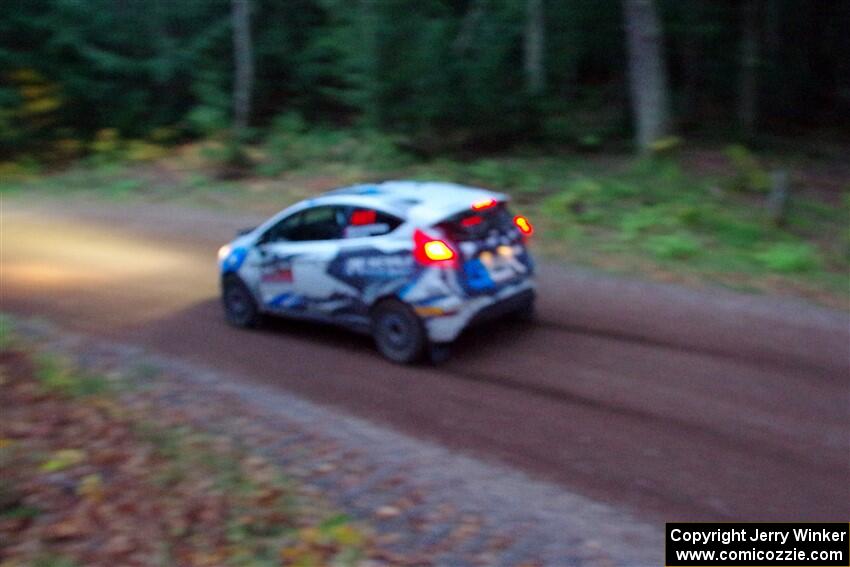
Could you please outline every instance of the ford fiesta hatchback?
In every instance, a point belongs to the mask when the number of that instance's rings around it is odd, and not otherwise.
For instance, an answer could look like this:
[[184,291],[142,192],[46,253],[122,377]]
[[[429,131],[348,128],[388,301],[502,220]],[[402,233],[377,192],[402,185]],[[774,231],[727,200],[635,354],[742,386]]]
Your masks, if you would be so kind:
[[446,183],[394,181],[343,188],[293,205],[219,249],[223,309],[228,322],[239,327],[254,327],[264,315],[276,315],[328,322],[372,334],[380,353],[397,363],[410,363],[429,353],[436,358],[471,323],[513,313],[526,316],[534,311],[533,262],[526,245],[534,229],[527,218],[510,212],[507,195]]

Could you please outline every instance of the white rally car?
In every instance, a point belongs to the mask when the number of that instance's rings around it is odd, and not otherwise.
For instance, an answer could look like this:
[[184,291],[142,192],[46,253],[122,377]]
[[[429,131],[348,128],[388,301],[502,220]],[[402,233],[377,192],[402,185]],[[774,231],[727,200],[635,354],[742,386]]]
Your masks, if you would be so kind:
[[507,195],[446,183],[394,181],[345,187],[293,205],[219,249],[222,297],[226,319],[235,326],[254,327],[264,315],[279,315],[329,322],[372,334],[381,353],[395,362],[411,363],[430,351],[435,357],[471,323],[511,313],[527,316],[534,311],[533,261],[525,245],[533,230],[527,218],[509,213]]

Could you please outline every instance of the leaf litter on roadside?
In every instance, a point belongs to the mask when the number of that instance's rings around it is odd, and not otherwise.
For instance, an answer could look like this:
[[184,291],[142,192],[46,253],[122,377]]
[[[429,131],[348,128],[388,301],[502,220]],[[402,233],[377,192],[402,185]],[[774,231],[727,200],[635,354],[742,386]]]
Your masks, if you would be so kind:
[[123,405],[100,376],[82,376],[58,359],[38,357],[16,345],[0,350],[0,389],[4,403],[4,416],[0,424],[0,565],[6,567],[40,564],[69,567],[76,565],[346,565],[368,560],[379,563],[382,555],[373,549],[374,538],[344,515],[330,514],[324,506],[305,499],[268,461],[242,451],[231,440],[203,435],[185,427],[175,427]]

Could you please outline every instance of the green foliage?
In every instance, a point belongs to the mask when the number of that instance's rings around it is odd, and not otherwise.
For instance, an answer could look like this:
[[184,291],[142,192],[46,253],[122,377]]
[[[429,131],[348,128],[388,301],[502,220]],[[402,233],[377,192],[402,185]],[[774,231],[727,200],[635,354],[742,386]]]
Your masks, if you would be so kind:
[[541,174],[521,163],[514,163],[490,159],[483,159],[473,162],[465,167],[462,174],[467,182],[473,184],[497,190],[515,189],[521,192],[532,193],[539,191],[543,182]]
[[0,312],[0,350],[5,350],[11,348],[14,344],[13,319],[9,316]]
[[198,105],[187,114],[186,119],[192,132],[197,135],[204,137],[208,137],[216,134],[227,128],[229,124],[227,112],[224,109],[207,105]]
[[587,178],[579,178],[572,181],[562,190],[544,199],[541,205],[541,209],[547,216],[556,221],[571,220],[586,223],[598,223],[604,219],[604,212],[595,207],[606,201],[607,197],[603,193],[606,187],[597,181]]
[[658,205],[641,207],[628,212],[621,217],[620,224],[621,237],[626,240],[632,240],[644,233],[652,231],[669,229],[674,228],[678,225],[678,221],[667,206]]
[[23,155],[18,157],[17,161],[5,162],[0,163],[0,179],[7,181],[14,180],[16,181],[29,179],[38,175],[42,170],[41,164],[36,160],[30,156]]
[[[252,0],[252,46],[255,69],[253,126],[264,128],[281,112],[299,112],[312,126],[355,127],[403,136],[408,144],[427,154],[458,150],[501,148],[521,142],[549,141],[592,152],[617,143],[628,133],[629,97],[622,6],[617,2],[551,2],[545,7],[545,91],[531,93],[523,64],[526,0],[447,1]],[[232,115],[233,49],[229,0],[185,0],[179,2],[28,0],[0,15],[0,160],[25,152],[53,162],[42,154],[57,139],[91,140],[100,129],[115,128],[127,139],[146,139],[159,128],[175,128],[180,136],[210,137],[229,127]],[[841,33],[815,33],[847,20],[843,2],[806,3],[783,0],[771,8],[770,25],[783,32],[783,42],[761,51],[758,80],[760,121],[774,129],[805,124],[821,125],[847,114],[847,97],[836,77],[850,54]],[[736,127],[734,112],[717,113],[738,95],[740,10],[736,3],[685,0],[658,2],[670,58],[688,73],[670,73],[671,100],[680,101],[677,122],[724,132]],[[668,155],[680,144],[676,138],[660,140],[655,152]],[[761,181],[747,171],[740,181],[756,190]],[[745,156],[742,170],[752,165]]]
[[680,149],[683,143],[682,139],[676,136],[668,136],[657,140],[650,145],[650,150],[657,156],[670,156]]
[[818,253],[811,245],[803,243],[778,243],[761,252],[754,255],[755,259],[762,265],[772,271],[783,273],[804,272],[815,268],[821,263]]
[[[105,128],[96,132],[94,138],[88,145],[88,153],[84,161],[90,166],[96,168],[107,168],[117,166],[125,162],[140,162],[151,161],[163,157],[166,152],[165,147],[146,140],[124,140],[117,129],[111,128]],[[56,142],[56,151],[52,156],[54,161],[65,161],[81,155],[83,148],[83,143],[74,139],[63,139]]]
[[275,118],[263,144],[265,158],[258,168],[258,172],[263,175],[274,176],[311,165],[333,163],[358,165],[379,171],[397,168],[409,163],[410,159],[398,147],[390,137],[369,129],[351,130],[344,130],[321,128],[310,128],[300,115],[293,113],[285,113]]
[[4,87],[0,82],[0,153],[12,154],[20,150],[20,145],[24,146],[33,139],[41,139],[56,125],[58,109],[64,104],[60,85],[48,79],[40,72],[32,68],[16,68],[4,76],[8,85]]
[[87,159],[88,163],[93,166],[103,166],[117,163],[122,160],[124,154],[123,149],[124,149],[123,142],[120,138],[120,134],[115,128],[106,128],[98,131],[89,147],[90,154]]
[[104,377],[97,375],[84,375],[73,371],[66,362],[56,357],[48,356],[43,356],[37,359],[37,366],[36,377],[46,390],[73,397],[83,397],[102,394],[109,390],[109,383]]
[[126,159],[132,162],[143,162],[152,161],[163,157],[166,153],[165,149],[161,146],[144,140],[128,140],[126,147]]
[[244,145],[233,137],[229,132],[222,132],[220,136],[205,143],[202,149],[202,155],[210,165],[215,166],[219,171],[219,175],[225,178],[232,177],[238,177],[242,174],[241,170],[249,166],[249,160],[246,154]]
[[40,470],[49,473],[61,471],[79,465],[85,461],[86,455],[84,451],[77,449],[62,449],[53,452],[49,458],[40,465]]
[[693,256],[699,252],[701,248],[701,244],[698,239],[692,235],[685,233],[674,233],[676,234],[658,235],[653,235],[647,238],[645,242],[645,246],[652,254],[661,259],[678,260],[686,259]]
[[630,182],[640,187],[640,196],[644,202],[661,201],[681,201],[694,198],[701,187],[693,185],[696,180],[692,177],[685,174],[677,161],[671,157],[659,156],[653,156],[636,160],[628,175]]
[[722,242],[730,246],[742,248],[751,247],[762,241],[767,235],[767,231],[763,224],[734,218],[720,213],[704,215],[701,225],[709,230]]
[[47,555],[43,555],[34,560],[31,567],[79,567],[78,563],[68,558],[57,555],[49,554]]
[[105,189],[105,193],[112,198],[123,198],[143,187],[143,180],[136,178],[117,178],[108,185]]
[[14,520],[18,519],[29,520],[38,517],[42,512],[40,508],[34,506],[24,505],[14,505],[14,506],[3,508],[0,512],[0,518],[10,520]]
[[766,170],[764,169],[755,155],[745,147],[741,145],[733,145],[726,148],[726,155],[730,162],[734,172],[730,185],[733,190],[755,192],[765,192],[769,190],[770,186],[770,177]]

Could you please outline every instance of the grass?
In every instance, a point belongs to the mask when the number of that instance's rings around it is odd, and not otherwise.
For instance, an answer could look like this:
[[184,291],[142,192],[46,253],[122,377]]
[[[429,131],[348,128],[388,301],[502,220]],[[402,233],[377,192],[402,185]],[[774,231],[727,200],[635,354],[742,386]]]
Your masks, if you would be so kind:
[[94,374],[85,374],[73,369],[66,360],[52,355],[41,355],[36,358],[36,377],[43,388],[47,391],[67,396],[78,398],[108,393],[111,387],[109,382],[105,377]]
[[756,259],[764,266],[771,271],[784,273],[805,272],[815,269],[819,261],[819,255],[813,247],[804,243],[778,243],[755,255]]
[[12,348],[14,345],[14,336],[12,327],[13,321],[11,317],[0,312],[0,351],[6,350]]
[[672,260],[685,260],[695,255],[701,251],[702,247],[700,241],[690,234],[683,233],[650,236],[646,241],[646,247],[652,254],[661,259]]
[[668,160],[657,163],[637,163],[619,172],[598,173],[590,176],[579,171],[556,192],[538,202],[535,213],[545,226],[537,234],[554,234],[554,242],[544,242],[544,248],[553,256],[621,272],[648,274],[663,279],[708,282],[749,290],[791,292],[834,306],[847,307],[850,239],[843,236],[850,214],[848,207],[830,207],[800,195],[792,201],[785,224],[779,227],[771,221],[764,208],[764,197],[753,192],[721,190],[726,179],[688,174],[676,162]]
[[[266,145],[251,150],[260,173],[238,181],[218,180],[200,145],[184,147],[170,157],[142,165],[111,164],[95,168],[78,167],[62,172],[0,183],[0,193],[29,198],[39,195],[129,202],[159,202],[270,214],[282,207],[328,189],[354,183],[394,178],[451,181],[497,189],[512,194],[516,208],[537,221],[537,251],[551,260],[573,262],[615,272],[694,284],[709,283],[756,291],[792,294],[844,309],[849,307],[847,274],[850,268],[850,179],[845,183],[842,197],[794,190],[783,223],[777,227],[767,209],[767,167],[753,154],[738,145],[713,154],[727,163],[721,171],[699,169],[676,157],[636,160],[620,156],[540,155],[530,151],[466,161],[443,158],[420,162],[394,151],[385,139],[373,140],[369,148],[361,148],[347,135],[335,132],[287,135],[271,135]],[[287,155],[273,160],[276,150]]]
[[67,558],[51,554],[43,555],[34,559],[32,563],[32,567],[79,567],[78,563]]

